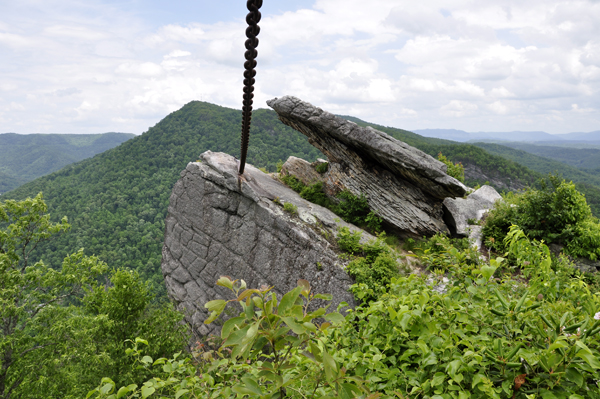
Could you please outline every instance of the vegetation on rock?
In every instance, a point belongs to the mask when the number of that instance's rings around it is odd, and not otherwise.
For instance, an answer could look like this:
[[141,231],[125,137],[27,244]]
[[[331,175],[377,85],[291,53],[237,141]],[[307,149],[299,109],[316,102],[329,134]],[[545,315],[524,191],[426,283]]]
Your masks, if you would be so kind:
[[[350,398],[533,399],[592,399],[600,396],[600,384],[597,378],[600,367],[600,295],[589,288],[564,258],[553,258],[544,244],[526,237],[522,230],[514,226],[506,240],[510,259],[498,258],[477,264],[461,261],[455,265],[454,279],[442,290],[427,276],[393,276],[386,292],[342,316],[335,312],[327,317],[325,309],[307,310],[310,299],[330,299],[326,296],[312,295],[306,282],[299,282],[299,287],[279,298],[268,287],[247,290],[244,283],[222,277],[218,284],[234,290],[236,299],[211,301],[205,305],[214,314],[208,322],[224,311],[228,302],[240,304],[243,311],[222,326],[223,345],[218,349],[205,351],[195,358],[152,359],[136,348],[137,362],[154,374],[142,385],[120,386],[106,377],[89,396],[95,398],[153,396],[180,398],[204,397],[217,398],[308,398],[331,397]],[[515,266],[528,280],[513,274]],[[328,322],[320,322],[318,317],[324,315]]]

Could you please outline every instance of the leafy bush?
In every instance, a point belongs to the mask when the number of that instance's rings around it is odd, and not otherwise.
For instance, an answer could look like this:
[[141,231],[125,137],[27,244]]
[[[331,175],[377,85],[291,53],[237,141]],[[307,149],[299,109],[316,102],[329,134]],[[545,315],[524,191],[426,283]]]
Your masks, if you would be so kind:
[[476,248],[471,246],[467,238],[459,239],[453,239],[441,234],[437,234],[429,239],[425,239],[418,244],[413,241],[409,243],[411,249],[428,270],[435,271],[435,270],[455,275],[456,277],[470,274],[472,270],[476,269],[481,264],[480,254]]
[[338,230],[337,237],[337,241],[339,246],[342,251],[349,253],[353,255],[362,252],[362,246],[360,243],[360,241],[362,234],[360,231],[351,232],[348,227],[342,227]]
[[236,298],[232,300],[212,300],[205,305],[212,315],[205,323],[209,323],[225,310],[228,303],[238,304],[241,309],[239,316],[229,319],[222,327],[221,336],[224,341],[219,351],[208,354],[207,358],[215,357],[212,361],[201,364],[199,373],[190,360],[176,355],[172,359],[160,358],[155,361],[138,348],[143,344],[147,345],[146,341],[138,338],[131,353],[142,368],[153,371],[157,376],[147,381],[141,386],[134,384],[117,389],[118,385],[112,379],[104,378],[98,388],[87,395],[94,398],[147,397],[155,394],[160,397],[189,398],[205,397],[216,398],[238,398],[247,396],[261,398],[303,397],[307,395],[314,397],[336,397],[346,399],[370,395],[361,378],[346,374],[346,369],[335,360],[327,344],[327,331],[344,322],[344,317],[338,312],[326,313],[326,308],[307,311],[314,300],[331,300],[331,295],[313,294],[307,280],[298,280],[298,286],[278,299],[271,286],[258,289],[246,289],[245,282],[221,277],[217,284],[233,291]]
[[[242,313],[226,322],[222,330],[223,346],[218,351],[204,352],[204,359],[195,367],[190,359],[179,356],[154,360],[136,346],[129,352],[136,357],[136,363],[155,375],[141,386],[131,385],[120,388],[108,377],[89,396],[96,398],[153,396],[175,398],[310,398],[333,397],[340,398],[473,399],[597,399],[600,395],[600,296],[590,292],[581,279],[564,272],[565,265],[551,269],[548,249],[540,241],[529,240],[519,228],[513,226],[505,245],[528,271],[529,283],[508,276],[501,281],[493,276],[503,261],[500,257],[471,271],[455,281],[444,294],[433,290],[426,276],[393,277],[387,291],[377,300],[366,303],[349,312],[345,319],[337,313],[327,316],[324,309],[308,311],[311,300],[331,298],[311,294],[307,282],[300,280],[299,286],[279,299],[268,286],[257,290],[247,290],[244,283],[221,277],[218,284],[234,291],[236,298],[230,301],[214,300],[205,305],[212,313],[208,323],[222,313],[228,303],[240,304]],[[385,251],[380,243],[365,252],[365,260]],[[330,319],[322,324],[317,323],[320,316]]]
[[350,262],[346,268],[348,275],[354,278],[356,282],[351,288],[352,292],[358,300],[365,301],[370,301],[380,297],[386,290],[392,278],[399,275],[399,265],[397,261],[398,255],[385,241],[385,234],[381,234],[378,238],[370,241],[364,244],[360,244],[361,234],[359,231],[351,232],[347,227],[343,227],[338,230],[337,238],[340,249],[358,257]]
[[445,156],[439,151],[437,159],[447,165],[447,174],[452,177],[464,183],[465,179],[464,171],[464,167],[461,162],[454,164]]
[[544,241],[548,243],[557,243],[565,246],[565,252],[574,256],[582,256],[592,259],[600,258],[600,224],[592,215],[584,196],[576,190],[575,185],[571,182],[567,182],[555,176],[550,176],[547,180],[541,182],[541,189],[537,190],[531,189],[520,195],[506,195],[503,201],[498,201],[486,220],[483,230],[487,245],[497,251],[505,251],[504,239],[509,231],[511,225],[518,225],[530,238]]

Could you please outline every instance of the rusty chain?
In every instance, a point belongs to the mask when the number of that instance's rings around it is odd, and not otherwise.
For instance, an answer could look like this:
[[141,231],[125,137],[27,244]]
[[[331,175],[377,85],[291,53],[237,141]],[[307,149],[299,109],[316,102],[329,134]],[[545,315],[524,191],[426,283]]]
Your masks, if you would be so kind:
[[258,24],[261,18],[261,14],[259,10],[264,0],[247,0],[247,6],[249,12],[246,17],[246,21],[248,24],[246,31],[247,40],[245,42],[246,53],[245,51],[244,76],[242,119],[241,148],[241,155],[239,171],[240,176],[244,173],[249,140],[252,110],[254,85],[255,81],[257,60],[256,60],[258,53],[256,48],[260,42],[257,37],[260,31]]

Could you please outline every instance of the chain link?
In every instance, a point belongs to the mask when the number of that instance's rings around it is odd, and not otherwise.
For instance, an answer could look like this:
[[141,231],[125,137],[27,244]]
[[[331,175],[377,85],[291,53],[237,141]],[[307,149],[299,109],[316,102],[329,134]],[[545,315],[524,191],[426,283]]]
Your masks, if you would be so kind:
[[264,0],[247,0],[247,7],[249,11],[246,17],[246,21],[248,24],[246,31],[247,40],[245,42],[246,53],[245,51],[244,76],[242,119],[241,148],[241,157],[240,161],[239,174],[243,174],[245,166],[249,140],[252,110],[254,85],[255,81],[257,61],[256,60],[258,53],[255,47],[258,47],[259,41],[257,37],[260,31],[258,24],[261,18],[261,14],[259,10]]

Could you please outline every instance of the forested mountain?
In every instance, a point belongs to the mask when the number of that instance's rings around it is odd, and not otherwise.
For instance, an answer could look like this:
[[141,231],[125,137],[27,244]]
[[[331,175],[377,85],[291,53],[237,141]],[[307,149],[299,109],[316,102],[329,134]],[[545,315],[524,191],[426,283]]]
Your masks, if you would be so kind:
[[[64,256],[83,247],[88,255],[95,254],[113,267],[128,267],[139,271],[144,278],[151,281],[158,295],[165,295],[160,268],[165,219],[171,189],[188,162],[197,160],[198,155],[207,150],[220,151],[239,156],[241,111],[202,102],[194,101],[168,116],[147,132],[101,154],[68,166],[61,170],[28,183],[1,197],[21,199],[43,192],[53,218],[57,220],[66,214],[72,226],[71,231],[38,249],[43,259],[54,266],[60,265]],[[248,162],[275,172],[277,162],[292,155],[312,161],[323,155],[307,142],[306,137],[281,123],[273,110],[260,109],[253,113]],[[505,182],[519,182],[521,186],[532,183],[538,175],[512,161],[488,153],[479,147],[442,140],[425,138],[404,130],[368,124],[434,156],[441,152],[455,162],[461,161]],[[353,118],[358,124],[368,123]]]
[[506,143],[500,143],[501,145],[524,151],[529,153],[561,162],[570,165],[579,169],[595,169],[600,168],[600,149],[596,148],[575,148],[552,146],[548,146],[535,144],[514,142],[508,142]]
[[[44,260],[52,265],[60,265],[64,256],[84,246],[86,254],[95,254],[113,267],[127,267],[138,270],[145,279],[152,281],[156,291],[165,291],[160,270],[161,254],[167,206],[172,187],[188,162],[197,160],[199,154],[207,150],[222,151],[239,157],[241,111],[226,108],[202,102],[192,102],[165,118],[149,131],[95,157],[70,165],[59,171],[26,184],[2,197],[20,199],[34,196],[41,191],[55,220],[67,214],[72,230],[39,249]],[[275,113],[269,110],[256,110],[253,115],[248,162],[275,170],[277,161],[292,155],[313,161],[323,155],[309,144],[304,136],[279,122]]]
[[578,169],[565,163],[542,157],[520,150],[498,144],[488,143],[475,143],[474,145],[484,149],[488,152],[519,163],[534,171],[543,175],[551,174],[560,174],[566,179],[575,182],[578,190],[585,194],[588,202],[593,212],[596,216],[600,216],[600,174],[588,173],[587,171]]
[[541,131],[522,131],[500,132],[469,132],[453,129],[421,129],[414,132],[426,137],[445,139],[461,142],[476,142],[497,141],[520,142],[528,142],[542,145],[546,142],[565,143],[580,143],[585,142],[598,144],[600,141],[600,131],[588,132],[578,132],[562,134],[551,134]]
[[0,194],[15,188],[31,180],[58,170],[67,165],[95,155],[117,146],[135,136],[129,133],[75,134],[30,134],[24,135],[12,133],[0,134]]

